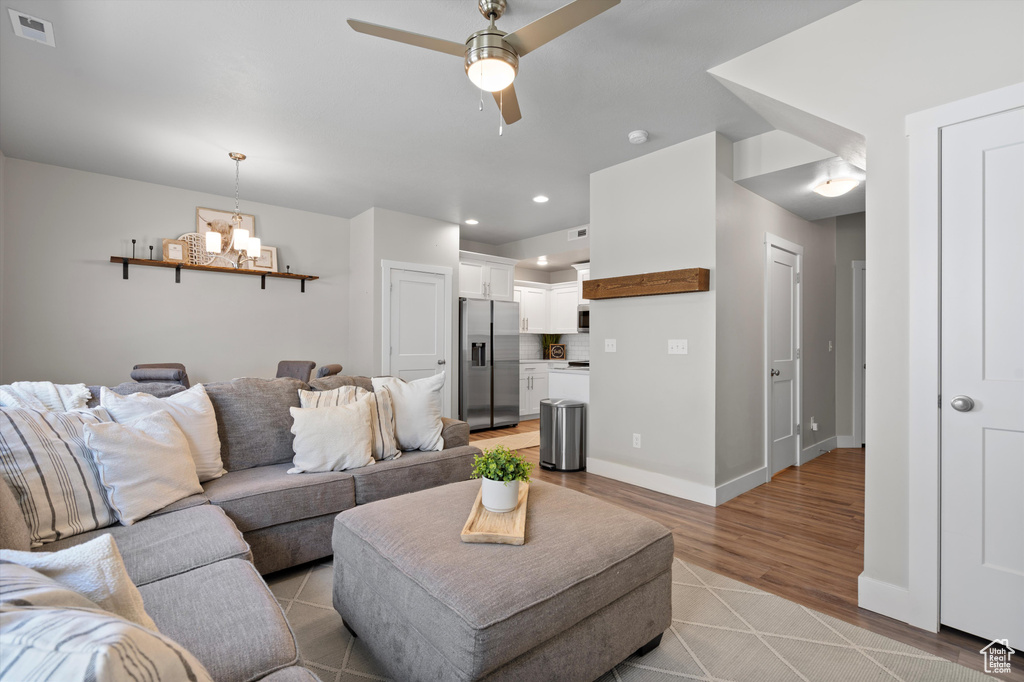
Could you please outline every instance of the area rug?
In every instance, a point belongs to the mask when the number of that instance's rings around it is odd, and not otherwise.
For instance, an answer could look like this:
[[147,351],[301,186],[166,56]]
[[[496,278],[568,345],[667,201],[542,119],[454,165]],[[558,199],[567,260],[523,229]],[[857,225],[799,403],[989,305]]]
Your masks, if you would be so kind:
[[[598,682],[655,682],[684,680],[750,682],[860,682],[864,681],[941,682],[988,680],[985,675],[701,568],[675,559],[673,566],[672,608],[673,622],[658,648],[644,657],[630,657],[601,678]],[[272,575],[269,583],[296,634],[306,666],[325,682],[351,682],[387,679],[358,639],[352,639],[332,605],[332,563],[328,560]]]
[[540,435],[539,431],[534,431],[529,433],[513,434],[499,437],[473,441],[469,444],[482,450],[499,445],[504,445],[513,450],[517,450],[522,448],[537,447],[540,445]]

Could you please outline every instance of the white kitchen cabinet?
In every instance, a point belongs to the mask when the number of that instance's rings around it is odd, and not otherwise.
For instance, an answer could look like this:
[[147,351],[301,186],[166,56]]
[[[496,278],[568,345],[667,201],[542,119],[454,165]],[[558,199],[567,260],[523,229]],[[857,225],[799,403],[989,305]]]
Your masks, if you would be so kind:
[[522,319],[522,333],[545,333],[548,321],[548,292],[542,287],[516,287],[520,292],[520,315]]
[[459,297],[508,301],[513,301],[513,289],[515,260],[501,258],[468,252],[460,252],[459,277]]
[[548,363],[520,363],[520,416],[532,416],[539,415],[541,400],[547,397],[548,389]]
[[583,282],[590,280],[590,262],[585,263],[575,264],[572,266],[577,272],[577,279],[578,295],[580,303],[587,303],[587,300],[583,296]]
[[579,301],[579,290],[577,282],[570,282],[565,284],[552,285],[548,295],[548,307],[549,315],[546,333],[563,334],[578,334],[577,313]]

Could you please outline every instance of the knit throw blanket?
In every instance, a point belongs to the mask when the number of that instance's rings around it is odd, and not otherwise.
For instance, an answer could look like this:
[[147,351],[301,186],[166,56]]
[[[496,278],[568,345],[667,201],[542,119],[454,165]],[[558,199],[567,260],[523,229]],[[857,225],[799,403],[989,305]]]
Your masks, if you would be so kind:
[[0,406],[23,409],[66,412],[86,407],[91,397],[91,392],[84,383],[67,385],[60,385],[49,382],[23,382],[0,386]]

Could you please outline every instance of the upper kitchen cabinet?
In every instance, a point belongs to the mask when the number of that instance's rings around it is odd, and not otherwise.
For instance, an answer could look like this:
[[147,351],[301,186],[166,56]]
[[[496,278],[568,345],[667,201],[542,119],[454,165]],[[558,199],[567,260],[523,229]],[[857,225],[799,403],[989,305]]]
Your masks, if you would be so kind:
[[590,262],[585,263],[575,264],[571,266],[577,271],[577,278],[578,298],[580,303],[586,302],[583,296],[583,282],[590,280]]
[[515,260],[464,251],[460,253],[459,278],[459,296],[467,298],[512,301],[513,297]]
[[548,321],[548,291],[541,285],[533,285],[531,286],[516,286],[520,293],[520,313],[523,333],[546,333]]
[[548,310],[549,316],[547,332],[559,334],[578,334],[578,320],[577,315],[579,300],[579,290],[576,282],[552,285],[548,294]]

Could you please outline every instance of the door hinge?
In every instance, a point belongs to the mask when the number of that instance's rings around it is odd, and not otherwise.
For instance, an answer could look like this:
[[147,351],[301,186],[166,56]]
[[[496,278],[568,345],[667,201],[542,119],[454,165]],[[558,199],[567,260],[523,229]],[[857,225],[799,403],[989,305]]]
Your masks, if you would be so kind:
[[937,403],[937,407],[941,410],[942,402],[941,394],[938,395]]
[[797,284],[801,283],[801,277],[802,277],[801,273],[796,273],[795,277],[797,278],[795,280]]
[[801,351],[800,349],[796,349],[796,359],[800,359],[801,357]]

